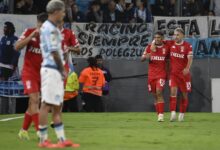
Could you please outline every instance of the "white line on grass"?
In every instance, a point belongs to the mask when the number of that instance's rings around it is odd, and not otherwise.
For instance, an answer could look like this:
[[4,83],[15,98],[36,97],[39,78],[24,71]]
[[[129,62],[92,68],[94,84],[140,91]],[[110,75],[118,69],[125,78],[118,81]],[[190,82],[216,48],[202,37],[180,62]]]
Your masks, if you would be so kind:
[[23,118],[25,116],[18,116],[20,117],[15,117],[2,119],[0,121],[3,122],[4,122],[17,119]]

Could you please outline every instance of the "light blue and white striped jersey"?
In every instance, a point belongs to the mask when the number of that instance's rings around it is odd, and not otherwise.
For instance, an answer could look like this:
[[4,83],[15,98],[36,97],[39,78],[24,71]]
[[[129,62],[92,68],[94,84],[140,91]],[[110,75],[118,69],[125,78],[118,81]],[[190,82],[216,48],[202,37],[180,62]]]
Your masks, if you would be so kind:
[[42,51],[42,53],[43,61],[41,66],[43,67],[58,68],[54,60],[52,55],[50,54],[54,51],[58,51],[59,54],[62,61],[63,63],[64,61],[62,47],[62,36],[60,30],[51,22],[47,20],[42,26],[40,30],[40,47]]

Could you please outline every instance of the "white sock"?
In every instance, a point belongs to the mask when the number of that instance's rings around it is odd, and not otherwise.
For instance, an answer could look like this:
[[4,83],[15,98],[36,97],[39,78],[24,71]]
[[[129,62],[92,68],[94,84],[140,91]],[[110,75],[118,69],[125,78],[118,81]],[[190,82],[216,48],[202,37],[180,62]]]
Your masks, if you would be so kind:
[[41,126],[43,125],[39,125],[39,133],[40,139],[40,143],[42,143],[46,140],[48,139],[47,125]]
[[61,123],[57,124],[54,124],[54,129],[57,136],[58,140],[62,142],[66,140],[66,139],[64,131],[64,125]]

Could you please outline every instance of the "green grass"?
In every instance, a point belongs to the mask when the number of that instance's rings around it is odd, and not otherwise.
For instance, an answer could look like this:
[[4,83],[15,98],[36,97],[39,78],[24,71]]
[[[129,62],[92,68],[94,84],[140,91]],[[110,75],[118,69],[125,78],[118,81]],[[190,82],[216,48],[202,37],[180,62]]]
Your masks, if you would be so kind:
[[[186,113],[185,122],[169,122],[169,114],[165,113],[165,122],[160,123],[156,121],[156,113],[68,113],[63,115],[64,125],[65,123],[66,134],[68,138],[73,140],[77,143],[81,143],[81,147],[77,150],[220,150],[220,114],[206,113]],[[25,150],[23,149],[33,150],[37,149],[37,140],[33,126],[31,127],[30,132],[31,141],[22,141],[18,139],[17,134],[22,123],[22,119],[18,119],[5,122],[0,122],[0,149],[3,150]],[[54,142],[56,141],[55,134],[51,128],[49,131],[49,136]],[[11,117],[19,116],[21,115],[0,115],[0,119]],[[71,147],[66,149],[72,149]]]

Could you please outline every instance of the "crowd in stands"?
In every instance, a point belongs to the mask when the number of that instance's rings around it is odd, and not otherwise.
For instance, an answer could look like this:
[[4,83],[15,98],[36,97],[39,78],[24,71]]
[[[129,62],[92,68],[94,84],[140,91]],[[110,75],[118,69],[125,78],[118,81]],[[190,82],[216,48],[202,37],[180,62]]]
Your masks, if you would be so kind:
[[[141,23],[145,23],[152,22],[153,16],[204,16],[213,15],[220,16],[220,0],[64,0],[66,4],[66,15],[65,22],[82,22],[113,23],[117,22],[128,23],[135,23],[133,22]],[[14,5],[14,14],[36,14],[45,11],[45,7],[49,0],[15,0]],[[8,0],[0,0],[0,13],[7,13],[8,9]]]

